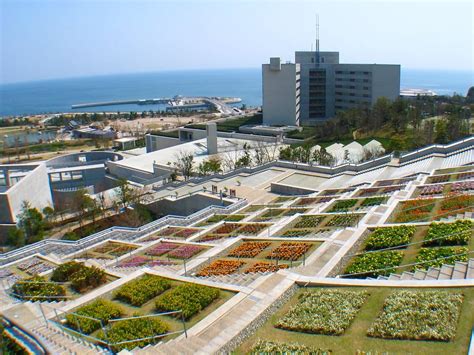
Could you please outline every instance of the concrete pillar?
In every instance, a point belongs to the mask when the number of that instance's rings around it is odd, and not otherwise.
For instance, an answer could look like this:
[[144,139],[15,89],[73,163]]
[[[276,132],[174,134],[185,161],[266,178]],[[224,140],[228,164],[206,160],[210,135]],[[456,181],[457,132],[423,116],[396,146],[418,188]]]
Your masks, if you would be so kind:
[[12,186],[11,185],[10,171],[8,169],[4,169],[3,171],[4,173],[5,185],[8,187]]
[[218,154],[217,135],[217,128],[216,123],[212,122],[213,123],[208,123],[206,127],[207,139],[207,147],[208,155]]

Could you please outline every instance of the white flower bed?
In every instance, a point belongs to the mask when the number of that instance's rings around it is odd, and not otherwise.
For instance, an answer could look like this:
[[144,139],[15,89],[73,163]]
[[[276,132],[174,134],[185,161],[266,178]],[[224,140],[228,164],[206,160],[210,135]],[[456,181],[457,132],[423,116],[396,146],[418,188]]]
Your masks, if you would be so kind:
[[459,293],[452,293],[437,291],[430,291],[426,292],[418,291],[399,291],[392,294],[385,300],[382,312],[376,320],[368,330],[368,335],[374,337],[396,339],[425,340],[433,340],[450,341],[456,334],[456,328],[461,306],[463,299],[463,295]]
[[291,308],[287,314],[276,323],[275,327],[289,330],[308,333],[334,335],[341,335],[346,330],[369,295],[366,291],[357,291],[335,290],[329,289],[303,293],[300,297],[299,303]]
[[277,342],[271,341],[259,340],[254,346],[250,353],[252,355],[256,354],[260,355],[265,354],[286,354],[284,355],[297,354],[325,355],[329,355],[332,353],[331,350],[325,350],[317,348],[309,347],[305,345],[295,342],[291,343],[287,343]]

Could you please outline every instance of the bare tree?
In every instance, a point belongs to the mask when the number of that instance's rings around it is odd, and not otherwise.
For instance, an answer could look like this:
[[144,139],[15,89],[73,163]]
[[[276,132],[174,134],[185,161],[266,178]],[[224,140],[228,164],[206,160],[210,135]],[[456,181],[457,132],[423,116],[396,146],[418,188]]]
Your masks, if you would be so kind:
[[194,168],[194,157],[192,153],[183,151],[180,151],[180,152],[176,154],[175,159],[174,165],[184,178],[186,180],[187,180],[192,176]]

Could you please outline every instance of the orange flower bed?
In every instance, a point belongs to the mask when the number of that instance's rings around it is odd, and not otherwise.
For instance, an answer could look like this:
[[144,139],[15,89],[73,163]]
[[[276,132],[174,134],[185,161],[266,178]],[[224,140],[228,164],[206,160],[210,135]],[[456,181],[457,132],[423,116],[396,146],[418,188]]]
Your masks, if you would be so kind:
[[287,260],[291,260],[293,261],[297,260],[311,248],[311,243],[282,243],[280,246],[273,250],[269,256],[267,256],[268,259]]
[[258,262],[244,271],[244,273],[269,272],[276,272],[281,269],[284,269],[288,268],[288,264],[283,264],[277,265],[269,263],[263,262]]
[[206,267],[201,270],[196,276],[201,276],[208,277],[206,276],[226,275],[231,274],[237,271],[241,266],[245,264],[245,263],[241,261],[225,260],[216,260]]
[[244,242],[244,243],[231,251],[228,256],[231,257],[238,257],[253,258],[266,248],[272,243],[268,242]]

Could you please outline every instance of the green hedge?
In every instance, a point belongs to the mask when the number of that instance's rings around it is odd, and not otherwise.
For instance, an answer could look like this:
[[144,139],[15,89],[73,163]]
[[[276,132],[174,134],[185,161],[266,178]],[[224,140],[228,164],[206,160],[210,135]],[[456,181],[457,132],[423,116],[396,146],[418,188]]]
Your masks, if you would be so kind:
[[140,306],[171,287],[170,281],[161,277],[152,275],[146,275],[138,279],[128,282],[115,293],[114,298],[125,302],[134,306]]
[[[367,253],[359,256],[356,256],[346,270],[345,274],[359,274],[353,276],[357,278],[369,277],[386,276],[396,272],[395,267],[401,264],[403,256],[403,252],[389,250],[391,251],[384,251]],[[380,269],[387,269],[385,270],[378,270]]]
[[[178,286],[157,299],[155,304],[158,311],[177,311],[182,310],[182,313],[185,319],[188,319],[199,312],[210,304],[221,295],[219,289],[205,286],[190,284],[186,284]],[[178,313],[177,316],[181,316]]]
[[98,333],[98,338],[103,339],[111,344],[113,352],[119,352],[124,349],[131,350],[137,347],[143,347],[160,339],[159,337],[120,344],[116,344],[124,341],[147,338],[167,333],[169,329],[168,324],[156,318],[146,317],[148,318],[138,318],[118,321],[113,323],[107,331],[106,335],[102,332]]
[[58,266],[53,272],[51,278],[52,281],[60,282],[64,282],[69,281],[69,280],[72,275],[80,270],[85,267],[83,263],[72,261],[73,262],[68,262]]
[[[66,317],[68,327],[84,333],[89,334],[100,328],[101,328],[101,320],[104,325],[107,324],[110,319],[119,318],[123,313],[122,308],[110,301],[102,299],[97,299],[97,300],[76,310],[74,314],[68,314]],[[78,316],[77,315],[90,317],[95,319],[90,319]]]
[[394,227],[384,227],[375,229],[370,235],[367,240],[365,244],[365,250],[375,250],[404,245],[410,243],[411,240],[416,230],[415,226],[398,226]]
[[33,276],[33,277],[23,280],[18,281],[12,286],[12,290],[15,296],[23,300],[36,301],[58,301],[65,298],[66,292],[65,288],[62,286],[52,282],[48,282],[44,277],[38,276]]
[[340,200],[336,201],[332,207],[329,212],[345,212],[350,210],[350,208],[351,208],[357,204],[358,200],[356,199],[351,199],[347,200]]
[[89,267],[84,265],[85,264],[72,261],[63,264],[59,266],[53,271],[51,279],[58,282],[62,282],[71,281],[71,288],[76,291],[81,293],[90,288],[94,288],[99,286],[107,281],[106,273],[102,270],[94,266]]

